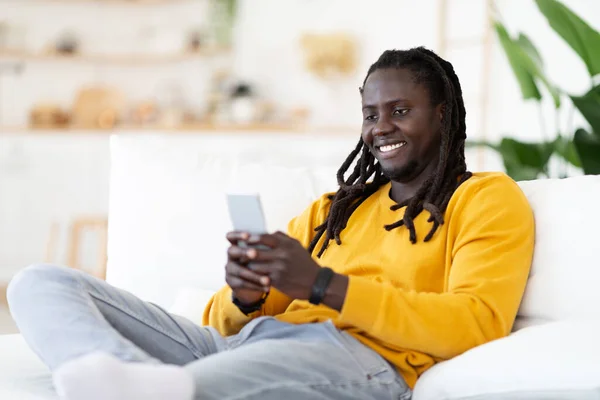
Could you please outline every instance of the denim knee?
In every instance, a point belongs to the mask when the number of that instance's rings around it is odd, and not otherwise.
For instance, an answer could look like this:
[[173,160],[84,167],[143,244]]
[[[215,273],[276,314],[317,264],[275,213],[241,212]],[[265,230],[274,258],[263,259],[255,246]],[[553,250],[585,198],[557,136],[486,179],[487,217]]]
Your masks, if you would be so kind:
[[17,310],[22,301],[30,303],[32,297],[33,291],[43,285],[50,283],[55,283],[61,281],[61,277],[74,272],[70,268],[49,264],[35,264],[25,268],[16,274],[11,280],[7,289],[7,301],[12,313]]

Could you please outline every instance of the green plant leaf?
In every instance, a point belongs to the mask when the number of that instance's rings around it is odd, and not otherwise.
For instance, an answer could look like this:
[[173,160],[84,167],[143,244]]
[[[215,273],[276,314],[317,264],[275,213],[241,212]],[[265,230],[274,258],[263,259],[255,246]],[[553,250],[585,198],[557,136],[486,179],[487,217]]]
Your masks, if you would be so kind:
[[509,138],[504,138],[501,142],[500,147],[503,154],[510,154],[521,164],[542,169],[545,167],[554,151],[554,142],[528,143]]
[[529,38],[524,34],[520,33],[517,39],[517,42],[519,45],[537,66],[541,69],[543,68],[543,61],[538,51],[533,44]]
[[579,155],[583,169],[585,174],[591,174],[595,175],[600,174],[600,139],[597,135],[593,135],[583,129],[578,129],[575,133],[573,141]]
[[220,1],[225,1],[225,5],[227,12],[227,14],[230,19],[230,20],[234,20],[236,15],[237,9],[237,0],[222,0]]
[[555,152],[565,159],[567,162],[571,163],[574,167],[582,168],[581,161],[578,154],[577,149],[573,141],[565,137],[559,135],[554,142],[554,146]]
[[539,80],[546,87],[553,98],[555,107],[560,107],[560,90],[548,81],[545,75],[543,68],[543,63],[539,53],[533,44],[526,35],[522,34],[515,40],[511,38],[506,29],[500,22],[496,22],[495,25],[497,34],[506,54],[512,69],[519,83],[521,90],[524,99],[534,99],[541,100],[541,95],[536,80]]
[[510,37],[504,25],[497,21],[494,24],[497,35],[507,57],[511,67],[520,87],[523,98],[524,100],[531,99],[541,100],[541,96],[533,76],[528,69],[523,66],[523,51]]
[[515,43],[522,50],[521,61],[523,67],[528,70],[531,75],[541,81],[547,89],[553,98],[556,109],[560,107],[560,90],[547,79],[544,71],[543,62],[539,53],[531,41],[526,35],[521,33]]
[[525,34],[521,33],[517,39],[516,43],[523,53],[521,55],[521,62],[523,67],[528,70],[533,77],[539,79],[544,85],[554,100],[554,105],[556,108],[560,107],[560,90],[549,81],[544,70],[544,64],[539,53],[531,41]]
[[597,85],[583,96],[570,96],[574,104],[591,126],[594,133],[600,138],[600,85]]
[[547,19],[550,25],[570,46],[581,58],[585,64],[591,77],[600,73],[600,33],[594,29],[576,14],[558,1],[554,0],[536,0],[537,6]]
[[514,168],[508,167],[506,172],[510,177],[516,181],[525,181],[538,179],[544,172],[532,167],[522,166],[515,166]]
[[539,175],[543,174],[547,175],[547,165],[550,158],[554,151],[554,142],[530,143],[521,142],[510,138],[503,138],[499,147],[507,173],[515,180],[525,180],[536,179]]

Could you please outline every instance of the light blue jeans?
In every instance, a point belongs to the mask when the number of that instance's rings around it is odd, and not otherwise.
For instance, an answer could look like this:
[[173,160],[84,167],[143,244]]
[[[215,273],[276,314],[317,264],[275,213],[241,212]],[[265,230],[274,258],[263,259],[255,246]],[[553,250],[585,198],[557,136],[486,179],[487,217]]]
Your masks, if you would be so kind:
[[97,351],[109,353],[125,361],[174,364],[184,366],[195,378],[197,399],[287,399],[409,399],[412,393],[402,378],[390,364],[379,355],[330,323],[296,325],[284,323],[267,316],[253,320],[236,335],[225,338],[212,328],[199,326],[182,317],[170,314],[158,306],[142,301],[131,294],[84,273],[69,268],[49,265],[39,265],[25,268],[10,283],[7,294],[11,312],[24,338],[32,349],[51,370],[74,358]]

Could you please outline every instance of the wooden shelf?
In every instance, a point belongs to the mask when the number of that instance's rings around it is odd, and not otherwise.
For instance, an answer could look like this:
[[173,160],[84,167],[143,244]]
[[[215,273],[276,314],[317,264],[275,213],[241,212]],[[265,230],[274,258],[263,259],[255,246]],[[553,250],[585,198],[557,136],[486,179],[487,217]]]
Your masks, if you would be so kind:
[[195,124],[187,124],[175,127],[171,126],[148,126],[120,125],[110,129],[82,128],[74,126],[70,126],[63,128],[34,128],[26,126],[0,126],[0,133],[4,132],[44,134],[45,132],[84,133],[101,133],[112,134],[116,132],[195,132],[238,131],[295,131],[301,129],[300,127],[286,124],[255,124],[247,125],[221,124],[197,123]]
[[134,55],[75,54],[71,55],[32,53],[14,50],[0,50],[0,61],[18,61],[25,62],[29,61],[42,62],[80,62],[96,64],[140,65],[151,64],[172,63],[188,61],[230,53],[230,49],[226,47],[213,47],[200,50],[196,52],[180,53],[165,55],[142,54]]
[[145,5],[167,5],[190,2],[194,0],[22,0],[22,3],[26,4],[29,3],[46,3],[69,4],[93,4],[100,5],[104,4],[111,5],[126,5],[130,6]]
[[4,134],[37,134],[41,135],[48,134],[105,134],[109,135],[121,132],[126,133],[152,133],[156,132],[173,133],[192,133],[239,132],[259,133],[278,132],[300,133],[321,132],[331,134],[353,134],[357,131],[356,127],[345,127],[341,126],[333,127],[316,127],[285,124],[271,124],[231,125],[200,123],[195,124],[188,124],[176,127],[146,126],[136,126],[126,125],[118,126],[112,129],[96,129],[72,127],[60,128],[33,128],[25,126],[0,126],[0,137]]

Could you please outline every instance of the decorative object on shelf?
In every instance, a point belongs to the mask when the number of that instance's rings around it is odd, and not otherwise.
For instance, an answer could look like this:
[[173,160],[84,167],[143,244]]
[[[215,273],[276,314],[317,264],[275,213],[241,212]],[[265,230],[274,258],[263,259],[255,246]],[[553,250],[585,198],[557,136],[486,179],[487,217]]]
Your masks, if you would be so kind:
[[38,104],[31,109],[29,116],[29,124],[32,129],[48,129],[65,128],[70,123],[70,117],[69,113],[56,104],[47,103],[45,104]]
[[296,107],[291,109],[289,113],[290,115],[289,121],[292,126],[298,127],[302,126],[307,125],[310,116],[310,112],[309,108],[305,107]]
[[196,29],[188,32],[187,38],[186,51],[193,53],[199,52],[205,45],[205,36],[201,29]]
[[137,104],[133,106],[130,112],[130,121],[132,125],[142,127],[151,125],[156,123],[159,113],[158,106],[155,101],[147,100]]
[[122,113],[125,108],[125,100],[123,95],[119,90],[106,87],[89,87],[80,90],[77,94],[72,113],[73,126],[78,128],[89,129],[113,129],[122,117]]
[[351,35],[343,33],[317,34],[306,33],[301,38],[301,46],[303,50],[305,65],[308,71],[323,79],[328,79],[333,77],[349,75],[355,72],[357,63],[358,53],[358,46],[356,41]]
[[206,47],[194,52],[185,52],[161,55],[157,54],[89,54],[79,53],[66,57],[62,55],[55,54],[54,50],[50,50],[46,53],[33,53],[15,50],[0,50],[0,59],[14,60],[23,63],[30,61],[56,61],[60,62],[69,61],[75,61],[84,63],[103,64],[109,64],[127,66],[157,65],[161,65],[192,60],[202,57],[209,57],[227,53],[231,50],[227,48],[211,47]]
[[239,83],[233,87],[230,99],[230,114],[231,122],[238,124],[250,124],[256,122],[258,118],[259,103],[250,85],[245,83]]
[[208,95],[207,104],[203,120],[208,123],[212,124],[227,123],[228,122],[228,112],[227,107],[228,89],[231,78],[230,72],[226,70],[218,70],[213,73],[210,83],[210,90]]
[[159,127],[172,128],[176,128],[182,125],[185,121],[188,113],[184,98],[184,90],[177,82],[170,82],[159,89],[157,95],[159,108],[158,123]]
[[54,50],[56,54],[63,55],[72,55],[76,54],[79,50],[79,40],[76,35],[72,32],[64,32],[59,36],[54,45]]

